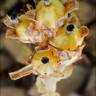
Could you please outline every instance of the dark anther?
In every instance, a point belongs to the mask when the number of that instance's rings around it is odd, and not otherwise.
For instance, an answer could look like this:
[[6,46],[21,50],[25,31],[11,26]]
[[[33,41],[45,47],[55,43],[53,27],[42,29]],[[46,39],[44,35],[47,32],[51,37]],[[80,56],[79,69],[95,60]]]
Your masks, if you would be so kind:
[[41,61],[42,61],[43,64],[45,64],[49,62],[49,58],[47,57],[42,57]]
[[50,0],[44,0],[45,5],[50,5]]
[[70,15],[72,14],[68,13],[68,17],[72,16]]
[[16,19],[17,15],[17,13],[15,12],[13,12],[11,18],[11,19],[15,20],[13,19]]
[[43,0],[46,2],[50,2],[50,0]]
[[75,25],[71,24],[67,26],[67,30],[68,32],[72,32],[74,30],[74,26]]

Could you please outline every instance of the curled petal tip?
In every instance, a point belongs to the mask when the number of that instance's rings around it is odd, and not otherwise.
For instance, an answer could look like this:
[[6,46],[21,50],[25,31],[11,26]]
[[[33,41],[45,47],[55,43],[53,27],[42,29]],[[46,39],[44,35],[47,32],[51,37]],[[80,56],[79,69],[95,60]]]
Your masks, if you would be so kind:
[[80,31],[81,37],[85,37],[89,34],[89,30],[86,26],[82,26],[80,29]]

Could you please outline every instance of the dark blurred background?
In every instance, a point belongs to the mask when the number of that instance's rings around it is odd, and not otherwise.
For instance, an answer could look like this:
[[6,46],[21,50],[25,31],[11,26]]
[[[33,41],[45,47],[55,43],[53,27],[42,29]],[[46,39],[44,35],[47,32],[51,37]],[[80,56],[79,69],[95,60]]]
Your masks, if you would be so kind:
[[[24,60],[27,54],[30,50],[30,45],[26,45],[14,40],[6,40],[5,35],[6,30],[6,26],[3,24],[3,20],[4,18],[7,14],[13,18],[13,19],[17,16],[21,14],[28,9],[26,9],[26,4],[31,4],[34,9],[39,0],[0,0],[0,96],[38,96],[37,90],[34,87],[34,86],[36,79],[37,76],[33,75],[33,74],[29,76],[23,78],[19,80],[15,81],[10,80],[9,76],[8,75],[9,72],[14,71],[23,67]],[[77,62],[74,64],[75,68],[71,76],[68,78],[57,83],[57,91],[61,93],[62,95],[63,96],[96,96],[96,0],[78,0],[79,2],[79,10],[74,13],[78,16],[78,17],[80,21],[81,25],[87,25],[90,30],[90,32],[88,36],[85,41],[86,42],[86,46],[83,51],[82,59]],[[25,51],[22,51],[22,47],[23,49]]]

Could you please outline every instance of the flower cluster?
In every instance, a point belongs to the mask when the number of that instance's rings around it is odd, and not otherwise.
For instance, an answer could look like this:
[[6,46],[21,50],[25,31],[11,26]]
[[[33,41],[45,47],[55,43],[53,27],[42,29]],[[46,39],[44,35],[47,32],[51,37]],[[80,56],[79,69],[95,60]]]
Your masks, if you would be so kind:
[[[52,77],[61,78],[65,78],[69,76],[73,72],[69,70],[73,69],[72,64],[81,58],[82,50],[83,49],[85,45],[84,43],[84,39],[88,34],[88,28],[85,26],[79,26],[78,18],[76,16],[73,12],[78,9],[78,2],[77,4],[76,0],[65,0],[64,4],[59,0],[42,0],[37,4],[36,9],[30,9],[26,12],[13,20],[8,16],[4,19],[4,23],[8,28],[6,33],[6,37],[11,39],[15,39],[20,41],[23,43],[31,43],[35,45],[35,53],[33,56],[30,64],[19,70],[18,71],[9,73],[11,78],[11,79],[15,80],[28,75],[32,73],[38,75],[42,78],[48,78]],[[66,67],[69,71],[66,72]]]

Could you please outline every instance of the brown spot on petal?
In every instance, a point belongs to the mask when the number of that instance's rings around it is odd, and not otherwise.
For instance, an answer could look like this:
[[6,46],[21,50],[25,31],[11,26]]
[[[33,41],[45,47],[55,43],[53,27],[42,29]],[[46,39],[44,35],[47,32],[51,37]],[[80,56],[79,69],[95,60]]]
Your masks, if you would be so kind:
[[15,39],[19,39],[19,38],[16,33],[14,29],[8,29],[6,33],[6,38]]
[[69,17],[69,22],[75,24],[76,25],[80,25],[79,21],[76,15],[73,15]]
[[26,12],[25,15],[26,17],[32,19],[30,18],[35,19],[36,14],[35,11],[36,10],[30,10]]

